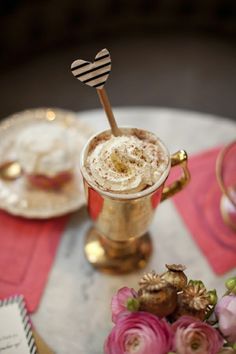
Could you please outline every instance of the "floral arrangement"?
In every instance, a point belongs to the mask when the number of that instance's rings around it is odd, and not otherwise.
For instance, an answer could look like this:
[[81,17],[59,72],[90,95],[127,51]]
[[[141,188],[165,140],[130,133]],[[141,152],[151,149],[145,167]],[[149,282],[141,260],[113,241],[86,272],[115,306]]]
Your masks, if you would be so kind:
[[201,280],[188,280],[184,272],[186,267],[174,264],[166,266],[167,270],[159,275],[154,272],[145,274],[140,281],[138,291],[127,287],[122,287],[112,299],[112,320],[114,325],[104,344],[104,350],[106,354],[231,354],[236,354],[236,276],[226,280],[226,293],[219,301],[215,290],[208,291]]

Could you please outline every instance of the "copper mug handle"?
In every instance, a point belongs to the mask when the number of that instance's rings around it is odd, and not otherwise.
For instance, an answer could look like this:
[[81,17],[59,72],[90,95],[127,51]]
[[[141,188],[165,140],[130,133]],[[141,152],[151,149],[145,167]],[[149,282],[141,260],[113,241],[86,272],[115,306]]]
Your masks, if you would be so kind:
[[182,150],[181,150],[171,155],[171,167],[178,166],[182,167],[182,174],[180,178],[169,185],[164,187],[162,194],[161,201],[163,201],[171,197],[181,190],[189,183],[190,179],[190,174],[187,163],[188,161],[188,156],[186,151]]

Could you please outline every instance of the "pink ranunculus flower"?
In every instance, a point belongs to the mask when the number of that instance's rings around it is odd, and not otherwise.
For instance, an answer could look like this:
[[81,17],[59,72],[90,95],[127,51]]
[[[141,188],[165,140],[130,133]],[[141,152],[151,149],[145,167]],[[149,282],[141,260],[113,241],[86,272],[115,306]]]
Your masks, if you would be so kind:
[[228,341],[233,343],[236,342],[236,296],[234,295],[229,295],[221,298],[215,308],[215,312],[219,322],[219,328],[222,334],[226,337]]
[[117,293],[112,298],[111,306],[112,310],[112,320],[115,324],[116,322],[118,317],[121,312],[127,311],[127,304],[128,300],[134,298],[136,299],[138,296],[137,292],[134,289],[126,287],[122,287],[124,288],[119,289]]
[[111,331],[105,342],[104,348],[105,354],[167,354],[171,348],[173,337],[171,327],[164,319],[160,319],[152,314],[147,312],[137,311],[139,312],[128,312],[124,313],[119,316],[115,325]]
[[209,325],[193,317],[187,316],[181,316],[174,324],[173,322],[172,328],[175,333],[173,344],[173,350],[178,354],[217,354],[222,347],[223,343],[223,339],[220,335],[218,331]]

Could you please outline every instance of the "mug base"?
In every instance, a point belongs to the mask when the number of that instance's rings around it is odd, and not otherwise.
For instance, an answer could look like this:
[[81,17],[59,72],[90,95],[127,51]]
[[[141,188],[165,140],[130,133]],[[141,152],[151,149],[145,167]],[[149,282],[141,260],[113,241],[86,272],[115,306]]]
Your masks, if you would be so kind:
[[144,268],[147,264],[152,252],[152,242],[149,233],[147,233],[140,237],[123,242],[118,242],[109,240],[99,233],[96,228],[92,227],[87,233],[84,247],[86,258],[91,265],[100,271],[110,274],[124,274]]

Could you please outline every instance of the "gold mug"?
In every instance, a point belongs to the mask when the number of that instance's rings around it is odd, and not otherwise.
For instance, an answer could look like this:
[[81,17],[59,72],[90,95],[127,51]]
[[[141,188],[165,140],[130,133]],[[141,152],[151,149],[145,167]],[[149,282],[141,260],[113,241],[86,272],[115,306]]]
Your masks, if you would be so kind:
[[[126,273],[139,268],[143,268],[146,264],[152,251],[152,244],[150,236],[147,232],[150,224],[154,215],[155,210],[160,202],[172,196],[184,188],[190,180],[190,175],[187,164],[187,154],[183,149],[171,155],[163,142],[158,137],[158,141],[168,157],[168,164],[160,179],[153,185],[139,192],[126,194],[122,193],[116,193],[100,189],[94,182],[85,167],[86,160],[89,150],[101,136],[110,134],[109,130],[98,133],[89,139],[81,154],[81,170],[83,178],[88,210],[90,216],[94,223],[94,225],[89,231],[86,237],[85,246],[85,254],[89,262],[99,270],[114,274]],[[164,186],[166,180],[170,172],[171,168],[178,165],[182,168],[182,174],[180,178],[168,186]],[[127,135],[132,134],[132,128],[121,128],[122,132]],[[156,141],[157,137],[152,133],[138,129],[145,134],[151,134]]]
[[222,192],[220,203],[220,210],[223,220],[229,227],[236,232],[236,139],[225,146],[220,151],[217,157],[216,164],[216,174],[217,180]]

